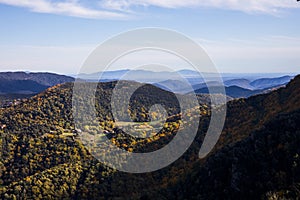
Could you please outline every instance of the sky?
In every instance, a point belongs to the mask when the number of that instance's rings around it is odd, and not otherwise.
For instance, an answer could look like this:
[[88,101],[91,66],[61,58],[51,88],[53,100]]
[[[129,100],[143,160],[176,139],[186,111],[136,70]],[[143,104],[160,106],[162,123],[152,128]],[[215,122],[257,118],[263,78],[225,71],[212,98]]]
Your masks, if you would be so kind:
[[[99,45],[108,39],[120,33],[134,29],[146,27],[154,27],[170,29],[182,33],[197,42],[206,52],[221,73],[300,73],[300,28],[299,24],[300,14],[300,3],[295,0],[169,0],[41,0],[0,0],[0,71],[46,71],[71,75],[76,74],[91,52]],[[185,67],[174,64],[175,69],[180,69]],[[139,59],[143,59],[142,55],[138,55]]]

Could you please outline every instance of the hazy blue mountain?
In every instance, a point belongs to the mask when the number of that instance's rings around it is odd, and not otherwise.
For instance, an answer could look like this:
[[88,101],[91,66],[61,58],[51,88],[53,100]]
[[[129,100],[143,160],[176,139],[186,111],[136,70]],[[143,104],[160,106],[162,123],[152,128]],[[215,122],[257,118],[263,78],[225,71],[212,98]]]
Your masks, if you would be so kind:
[[191,87],[189,88],[188,89],[187,83],[181,82],[183,81],[175,80],[168,80],[160,82],[156,83],[153,83],[153,85],[160,88],[168,91],[172,91],[176,93],[185,93],[190,92]]
[[[194,84],[194,85],[188,82],[185,82],[177,80],[168,80],[157,83],[154,83],[152,84],[160,88],[168,91],[172,91],[176,93],[186,94],[199,89],[206,88],[207,86],[208,85],[204,82],[199,83],[201,84]],[[212,82],[208,82],[210,86],[220,86],[221,84],[220,82],[214,81],[210,81]],[[188,85],[189,84],[191,85]]]
[[72,77],[78,77],[89,79],[95,79],[95,80],[99,79],[100,73],[103,77],[103,79],[116,79],[120,78],[124,75],[129,72],[133,75],[133,74],[142,76],[153,75],[155,74],[156,76],[163,75],[167,75],[171,76],[167,78],[172,79],[176,74],[176,77],[181,76],[190,79],[196,78],[201,79],[203,80],[203,76],[212,78],[213,77],[217,77],[221,76],[224,80],[224,81],[236,79],[246,79],[252,81],[259,79],[266,78],[274,78],[284,76],[286,75],[294,77],[294,74],[270,73],[255,73],[251,74],[245,73],[222,73],[220,74],[204,72],[200,73],[194,70],[189,70],[187,69],[175,71],[160,71],[142,70],[120,69],[122,70],[106,71],[102,73],[103,72],[88,73],[84,73],[77,75],[72,75]]
[[84,73],[74,76],[74,77],[88,80],[99,80],[99,79],[101,75],[101,80],[117,80],[121,78],[124,75],[130,71],[131,70],[118,70],[116,71],[108,71],[101,73],[103,72],[89,73],[91,74],[86,73],[82,74]]
[[189,77],[201,77],[201,74],[198,72],[191,70],[181,70],[177,71],[178,75],[179,73],[180,75],[188,78]]
[[[235,79],[224,81],[224,85],[228,96],[235,98],[248,97],[252,96],[257,94],[266,93],[279,88],[286,85],[287,82],[283,81],[290,78],[285,78],[279,77],[281,78],[270,78],[260,79],[253,81],[256,87],[250,85],[251,81],[247,79]],[[174,92],[183,94],[192,92],[191,87],[198,94],[208,94],[208,90],[207,85],[204,80],[198,79],[193,79],[193,82],[188,80],[192,87],[187,86],[182,82],[177,80],[167,80],[162,82],[156,83],[154,85],[163,89]],[[210,86],[215,87],[221,87],[221,83],[216,81],[208,82]]]
[[272,78],[266,78],[258,79],[254,81],[251,82],[250,85],[257,89],[263,89],[272,87],[281,85],[286,84],[292,79],[293,79],[293,76],[282,76],[284,77]]
[[208,83],[210,86],[215,86],[213,87],[217,86],[221,86],[222,84],[219,82],[215,81],[211,81],[207,83],[204,82],[199,84],[197,84],[193,85],[194,90],[203,89],[201,88],[206,88]]
[[[77,77],[91,81],[97,81],[102,74],[101,81],[104,82],[123,79],[148,83],[152,83],[160,88],[178,93],[187,93],[191,92],[191,88],[192,87],[197,93],[202,93],[207,94],[208,92],[207,86],[200,74],[192,70],[182,70],[174,72],[165,71],[157,72],[146,70],[134,70],[124,69],[126,70],[108,71],[101,74],[100,72],[91,74],[81,74]],[[50,73],[39,73],[17,72],[2,72],[0,75],[0,93],[5,94],[35,94],[40,92],[51,86],[67,82],[73,82],[75,79],[71,77],[67,76]],[[273,89],[286,84],[294,77],[292,76],[285,76],[273,78],[261,78],[257,79],[235,78],[231,79],[230,77],[238,77],[239,74],[222,74],[226,88],[227,95],[234,98],[247,97],[267,91],[271,91]],[[202,73],[212,80],[218,75],[211,73]],[[209,85],[216,87],[220,85],[220,83],[215,81],[211,81]],[[179,79],[184,78],[190,83],[191,87],[186,85]],[[270,77],[270,75],[265,75],[266,77]],[[247,76],[244,73],[243,76]]]
[[142,82],[149,83],[154,83],[164,89],[167,88],[155,83],[163,82],[165,86],[172,85],[172,90],[180,93],[191,92],[186,90],[186,87],[181,86],[180,82],[176,83],[176,80],[180,80],[182,78],[186,79],[192,86],[195,90],[200,89],[206,87],[204,77],[210,81],[214,81],[221,76],[224,81],[224,86],[236,86],[247,89],[253,90],[269,88],[280,85],[288,83],[294,76],[283,76],[283,74],[276,74],[272,73],[264,74],[250,74],[228,73],[217,74],[215,73],[204,73],[200,74],[199,72],[192,70],[166,71],[160,71],[160,72],[148,70],[135,70],[123,69],[121,70],[100,72],[88,74],[80,74],[76,77],[90,81],[97,81],[100,79],[101,82],[106,82],[110,80],[126,80]]
[[[233,98],[246,98],[256,94],[259,94],[263,92],[263,90],[251,90],[243,88],[236,86],[228,86],[230,87],[225,87],[225,91],[227,96],[229,96]],[[195,90],[195,93],[198,94],[209,94],[209,91],[207,87],[206,87],[199,89]],[[219,86],[215,86],[211,89],[218,91]]]
[[243,79],[235,79],[224,81],[224,85],[227,86],[236,86],[241,87],[247,89],[253,90],[256,89],[254,86],[250,85],[250,83],[251,81],[247,79],[241,78]]
[[[254,90],[270,89],[285,85],[295,76],[281,76],[283,77],[268,78],[264,78],[256,79],[253,81],[249,81],[251,80],[243,78],[237,79],[231,79],[224,81],[224,86],[228,87],[233,86],[237,86],[245,89]],[[206,86],[205,83],[202,83],[192,86],[196,89],[204,88]],[[216,85],[221,84],[216,82],[212,84],[218,86]]]
[[[249,97],[253,95],[264,93],[266,93],[284,86],[294,77],[292,76],[282,76],[284,77],[268,78],[263,78],[257,79],[251,82],[250,80],[242,78],[240,79],[233,79],[224,81],[224,84],[227,95],[234,98]],[[201,93],[206,94],[208,93],[208,89],[205,83],[201,83],[199,84],[193,85],[193,89],[194,88],[196,93]],[[221,84],[217,82],[212,82],[211,85],[216,87]]]
[[[99,80],[99,78],[102,83],[102,80],[120,80],[118,79],[127,80],[137,80],[140,82],[144,82],[151,83],[160,82],[168,80],[177,80],[180,78],[184,78],[188,79],[194,83],[195,81],[203,80],[203,79],[199,73],[195,71],[191,70],[169,71],[162,71],[156,72],[158,71],[142,70],[134,70],[124,69],[126,70],[121,70],[100,72],[88,74],[80,74],[73,77],[77,77],[82,79],[91,80]],[[205,73],[206,76],[213,77],[218,76],[215,74]]]

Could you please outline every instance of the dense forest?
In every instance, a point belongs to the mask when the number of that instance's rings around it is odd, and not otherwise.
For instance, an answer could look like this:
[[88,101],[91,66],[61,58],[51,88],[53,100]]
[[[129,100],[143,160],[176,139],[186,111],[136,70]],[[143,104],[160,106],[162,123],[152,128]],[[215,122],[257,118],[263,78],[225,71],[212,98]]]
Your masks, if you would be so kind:
[[[0,153],[0,198],[6,199],[158,199],[294,199],[300,195],[299,189],[300,165],[299,151],[300,135],[299,127],[300,113],[300,77],[298,76],[285,87],[266,94],[254,96],[247,99],[238,99],[229,102],[225,127],[220,139],[214,150],[204,159],[199,160],[198,153],[210,121],[210,106],[209,101],[202,101],[203,97],[199,96],[200,106],[191,109],[189,115],[191,119],[201,113],[198,133],[194,142],[184,155],[171,165],[155,172],[140,174],[132,174],[117,171],[106,166],[95,159],[85,147],[79,137],[81,133],[87,132],[97,135],[98,127],[83,124],[80,131],[75,127],[72,112],[72,93],[73,83],[59,84],[31,98],[22,100],[18,104],[14,104],[0,110],[0,132],[1,136]],[[132,127],[126,123],[132,130],[137,131],[142,127],[149,126],[150,131],[155,125],[146,123],[153,119],[160,118],[156,112],[150,112],[150,107],[155,104],[162,104],[167,112],[167,119],[162,128],[159,132],[148,137],[135,138],[125,133],[115,125],[110,106],[111,95],[116,82],[98,83],[95,106],[97,113],[97,123],[106,133],[98,137],[107,137],[113,144],[130,152],[147,152],[156,150],[169,143],[180,128],[189,129],[189,123],[182,124],[180,109],[174,94],[147,84],[139,89],[130,100],[129,108],[123,108],[123,113],[127,112],[140,127]],[[126,82],[123,87],[131,87],[134,82]],[[188,103],[189,98],[181,97]],[[82,83],[83,91],[87,83]]]

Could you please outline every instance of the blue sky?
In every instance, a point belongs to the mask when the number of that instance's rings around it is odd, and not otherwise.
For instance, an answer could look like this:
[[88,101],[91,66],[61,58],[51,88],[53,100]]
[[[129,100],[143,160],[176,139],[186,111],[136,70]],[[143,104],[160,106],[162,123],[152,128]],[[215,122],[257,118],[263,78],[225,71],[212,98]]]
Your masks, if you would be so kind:
[[188,36],[199,43],[206,51],[221,72],[252,73],[269,72],[300,73],[300,28],[299,24],[300,14],[300,4],[295,0],[187,0],[103,0],[98,1],[76,0],[0,0],[0,71],[9,71],[23,70],[30,71],[49,71],[67,74],[76,74],[84,61],[92,51],[96,47],[107,39],[121,32],[142,27],[158,27],[176,30]]

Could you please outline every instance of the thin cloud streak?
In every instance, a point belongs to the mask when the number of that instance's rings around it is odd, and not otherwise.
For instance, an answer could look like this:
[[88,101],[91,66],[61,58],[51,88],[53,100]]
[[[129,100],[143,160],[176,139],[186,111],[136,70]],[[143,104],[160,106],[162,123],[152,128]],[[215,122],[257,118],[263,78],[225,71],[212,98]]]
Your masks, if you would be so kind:
[[103,8],[114,10],[128,10],[132,9],[136,7],[148,7],[152,6],[172,9],[183,8],[190,8],[201,7],[223,9],[240,11],[248,13],[262,13],[274,15],[280,14],[284,9],[300,8],[299,3],[295,0],[234,0],[184,0],[186,1],[178,0],[102,0],[100,2]]
[[42,13],[54,14],[63,15],[82,18],[99,19],[125,19],[129,17],[127,16],[129,15],[118,12],[108,11],[102,10],[92,9],[85,7],[78,2],[80,1],[72,0],[62,2],[46,0],[0,0],[0,3],[12,6],[21,7],[26,8],[33,12]]

